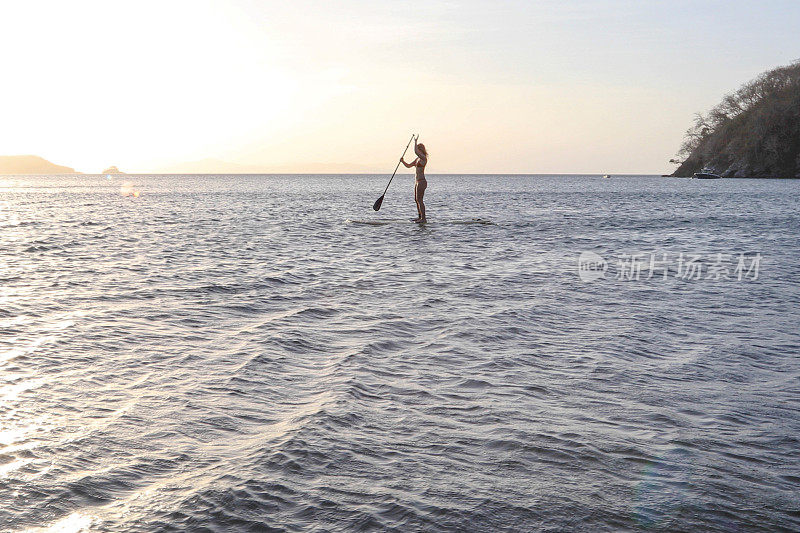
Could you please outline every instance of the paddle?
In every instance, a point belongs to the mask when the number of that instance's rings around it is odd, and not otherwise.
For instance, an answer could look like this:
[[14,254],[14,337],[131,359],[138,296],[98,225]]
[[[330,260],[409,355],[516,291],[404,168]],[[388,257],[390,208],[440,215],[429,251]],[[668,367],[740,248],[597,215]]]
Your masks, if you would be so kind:
[[[380,208],[384,199],[386,193],[400,164],[400,161],[398,161],[397,165],[381,197],[377,199],[373,206],[373,210],[377,212]],[[411,138],[404,151],[400,159],[403,159],[412,140],[414,140],[414,135],[412,134]]]

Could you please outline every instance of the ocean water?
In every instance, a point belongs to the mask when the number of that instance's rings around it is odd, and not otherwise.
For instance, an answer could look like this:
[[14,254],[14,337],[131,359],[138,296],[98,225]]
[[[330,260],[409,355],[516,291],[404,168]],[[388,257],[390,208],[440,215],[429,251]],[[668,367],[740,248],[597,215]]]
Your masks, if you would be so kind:
[[416,225],[410,176],[396,178],[379,213],[370,208],[385,185],[386,176],[81,176],[0,178],[0,531],[797,531],[800,527],[800,188],[797,181],[749,180],[698,181],[641,176],[430,176],[426,195],[430,224]]

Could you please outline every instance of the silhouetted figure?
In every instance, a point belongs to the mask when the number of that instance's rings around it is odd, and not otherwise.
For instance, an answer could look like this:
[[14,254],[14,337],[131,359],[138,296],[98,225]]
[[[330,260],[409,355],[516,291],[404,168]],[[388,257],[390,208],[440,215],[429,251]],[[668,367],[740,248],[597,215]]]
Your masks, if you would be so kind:
[[416,175],[414,191],[415,195],[415,201],[418,212],[418,218],[414,219],[415,222],[422,223],[426,222],[425,206],[423,200],[425,191],[427,187],[427,183],[424,172],[427,161],[428,153],[423,143],[417,143],[418,137],[414,139],[415,145],[414,149],[417,157],[412,163],[406,163],[402,157],[400,161],[407,168],[416,167]]

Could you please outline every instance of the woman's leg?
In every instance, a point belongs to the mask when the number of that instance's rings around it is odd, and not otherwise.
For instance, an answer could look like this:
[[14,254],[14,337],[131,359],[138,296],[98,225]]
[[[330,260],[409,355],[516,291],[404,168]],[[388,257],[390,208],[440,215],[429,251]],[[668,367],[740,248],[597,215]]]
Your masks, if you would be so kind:
[[414,198],[418,213],[418,217],[414,220],[416,221],[420,220],[422,216],[420,208],[419,195],[419,182],[415,182],[414,193]]
[[418,190],[418,210],[420,214],[419,220],[422,222],[426,222],[425,206],[423,200],[425,191],[427,187],[427,183],[422,181],[421,187],[419,183],[417,186]]

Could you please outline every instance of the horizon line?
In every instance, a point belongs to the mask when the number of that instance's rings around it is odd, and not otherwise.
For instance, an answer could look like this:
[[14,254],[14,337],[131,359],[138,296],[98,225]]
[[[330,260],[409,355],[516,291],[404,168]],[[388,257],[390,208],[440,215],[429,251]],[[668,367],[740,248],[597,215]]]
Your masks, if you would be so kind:
[[[277,175],[325,175],[348,176],[360,176],[389,175],[389,172],[359,172],[355,173],[337,172],[214,172],[188,173],[150,172],[117,174],[74,172],[72,173],[54,173],[0,174],[5,177],[23,177],[30,176],[35,177],[58,176],[111,176],[115,177],[136,176],[229,176],[233,175],[248,176]],[[670,175],[650,172],[626,172],[622,173],[610,172],[480,172],[474,173],[454,172],[438,173],[428,173],[427,176],[450,176],[455,175],[478,176],[596,176],[608,175],[613,176],[655,176],[664,177]],[[413,172],[395,174],[413,176]]]

